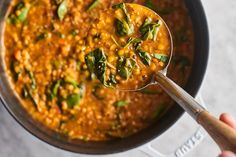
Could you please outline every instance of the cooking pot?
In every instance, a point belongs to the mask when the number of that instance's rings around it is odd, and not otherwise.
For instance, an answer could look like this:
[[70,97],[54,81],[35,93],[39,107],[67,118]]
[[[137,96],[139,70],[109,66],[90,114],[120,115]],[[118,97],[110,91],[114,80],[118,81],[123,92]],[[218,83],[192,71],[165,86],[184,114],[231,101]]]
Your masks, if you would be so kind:
[[[80,140],[69,140],[61,135],[47,128],[33,119],[27,112],[20,104],[20,100],[15,96],[10,86],[6,75],[4,71],[4,59],[2,54],[4,46],[1,46],[0,49],[0,99],[1,101],[12,116],[27,130],[40,139],[52,145],[60,148],[66,150],[78,153],[89,154],[107,154],[116,153],[128,150],[136,147],[146,143],[152,140],[160,135],[165,131],[179,119],[184,112],[182,108],[178,105],[174,105],[162,118],[155,122],[147,128],[133,135],[123,139],[118,139],[110,141],[92,142],[88,141],[88,142]],[[206,70],[208,58],[209,50],[209,41],[208,28],[206,19],[204,11],[200,0],[184,0],[193,24],[194,34],[195,47],[194,59],[190,76],[186,85],[184,89],[194,97],[196,95],[200,87]],[[4,18],[11,0],[0,0],[0,33],[3,34],[3,28]],[[3,45],[3,37],[1,34],[0,39],[1,45]]]

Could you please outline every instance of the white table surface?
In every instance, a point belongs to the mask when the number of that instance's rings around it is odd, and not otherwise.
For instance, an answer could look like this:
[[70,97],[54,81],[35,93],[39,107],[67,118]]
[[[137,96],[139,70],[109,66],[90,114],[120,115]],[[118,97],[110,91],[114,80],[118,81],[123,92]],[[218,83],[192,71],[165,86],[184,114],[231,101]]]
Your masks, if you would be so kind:
[[[210,48],[211,53],[207,72],[201,91],[204,99],[212,113],[218,116],[222,112],[228,112],[236,117],[236,106],[235,102],[236,94],[236,0],[202,0],[207,16],[209,25],[211,44]],[[71,153],[57,149],[42,142],[31,135],[15,122],[11,116],[10,116],[0,103],[0,157],[77,157],[86,156]],[[189,157],[217,157],[219,150],[211,139],[207,136],[205,140],[196,148],[187,155]],[[190,127],[188,124],[192,123],[192,122],[186,114],[176,125],[180,125],[180,129],[176,131],[172,135],[172,139],[167,141],[163,140],[161,145],[169,147],[170,145],[179,140],[179,136],[181,136],[189,131]],[[133,150],[128,152],[108,156],[115,157],[129,157],[127,156],[145,157],[145,155],[136,150]],[[167,131],[169,132],[173,131],[173,128]]]

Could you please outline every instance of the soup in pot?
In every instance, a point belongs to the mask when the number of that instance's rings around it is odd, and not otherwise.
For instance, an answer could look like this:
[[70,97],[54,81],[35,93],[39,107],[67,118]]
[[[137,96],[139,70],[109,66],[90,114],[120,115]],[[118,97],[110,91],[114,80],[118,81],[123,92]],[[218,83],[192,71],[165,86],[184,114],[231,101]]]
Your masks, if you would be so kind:
[[[171,31],[174,42],[174,55],[168,73],[169,77],[179,84],[184,86],[190,74],[194,47],[192,25],[183,0],[161,0],[157,1],[145,0],[129,0],[123,1],[115,0],[13,0],[6,21],[4,35],[5,52],[3,54],[5,58],[6,70],[13,89],[21,101],[22,106],[38,121],[51,129],[72,139],[76,139],[96,141],[111,140],[115,138],[123,138],[131,135],[145,128],[150,125],[168,111],[173,102],[157,84],[136,92],[127,92],[116,90],[112,87],[126,84],[128,79],[132,80],[141,79],[145,81],[147,73],[162,69],[168,61],[170,46],[165,35],[167,31],[162,28],[162,23],[148,12],[143,16],[139,16],[135,10],[120,2],[136,3],[144,5],[157,12],[165,20]],[[141,66],[146,66],[146,71],[139,70]]]

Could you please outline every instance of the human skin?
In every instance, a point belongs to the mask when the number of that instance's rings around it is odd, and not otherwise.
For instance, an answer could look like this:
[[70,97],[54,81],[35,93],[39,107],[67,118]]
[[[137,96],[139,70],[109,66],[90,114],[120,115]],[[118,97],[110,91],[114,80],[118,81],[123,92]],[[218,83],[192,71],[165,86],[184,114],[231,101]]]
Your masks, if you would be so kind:
[[[230,126],[236,130],[236,121],[233,117],[226,113],[224,113],[220,115],[220,120],[226,124]],[[232,152],[226,150],[222,152],[219,156],[220,157],[236,157],[236,155]]]

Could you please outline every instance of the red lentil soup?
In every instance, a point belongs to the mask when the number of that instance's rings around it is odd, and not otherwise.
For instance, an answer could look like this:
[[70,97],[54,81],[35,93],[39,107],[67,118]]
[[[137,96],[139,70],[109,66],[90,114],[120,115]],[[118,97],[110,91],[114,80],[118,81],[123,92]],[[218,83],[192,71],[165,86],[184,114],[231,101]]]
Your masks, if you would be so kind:
[[164,68],[167,62],[170,51],[170,45],[168,33],[160,19],[149,10],[143,12],[139,15],[139,10],[120,2],[136,3],[144,5],[160,14],[171,29],[174,41],[174,54],[168,74],[174,81],[183,86],[187,81],[191,68],[193,53],[193,33],[190,19],[187,14],[183,0],[161,0],[157,1],[145,0],[122,1],[116,0],[38,0],[13,0],[6,22],[4,37],[6,70],[13,88],[21,100],[23,107],[38,121],[50,128],[73,139],[78,139],[95,141],[110,140],[117,138],[123,138],[133,134],[145,128],[168,111],[173,102],[159,86],[155,85],[136,92],[126,92],[115,90],[114,86],[136,86],[135,80],[141,79],[145,82],[149,73]]

